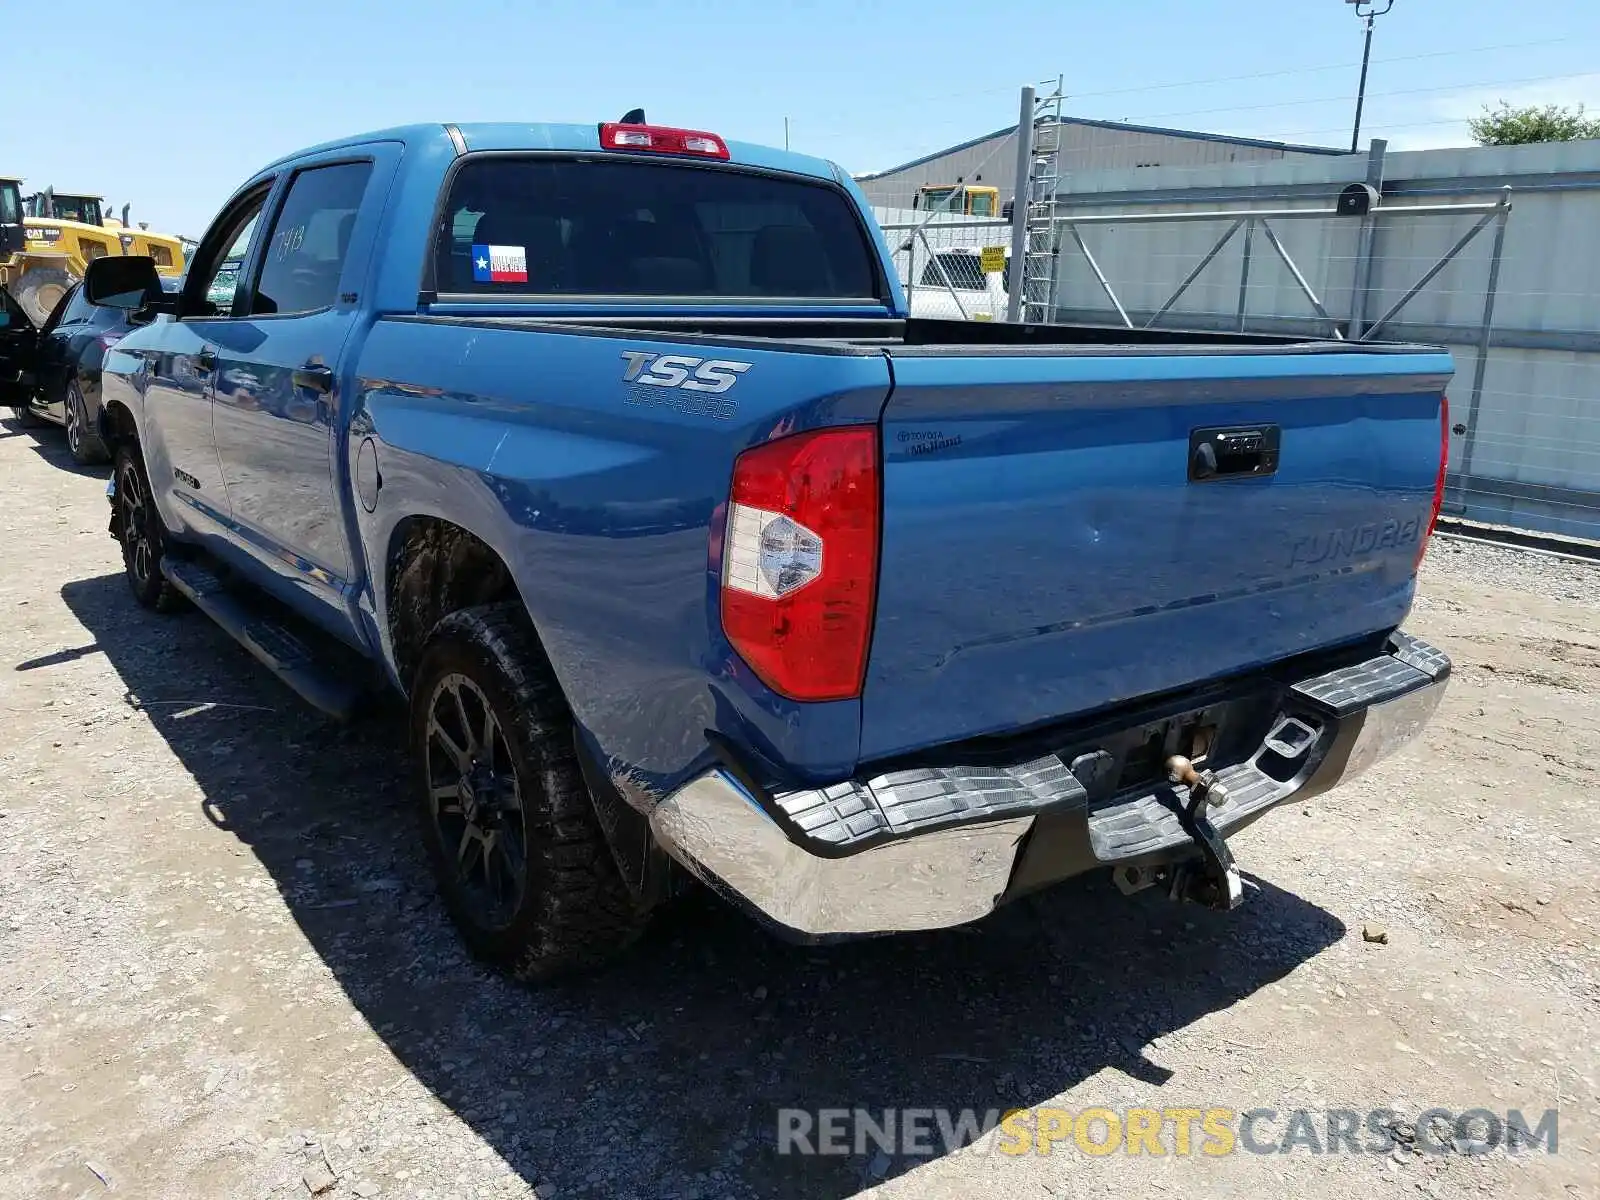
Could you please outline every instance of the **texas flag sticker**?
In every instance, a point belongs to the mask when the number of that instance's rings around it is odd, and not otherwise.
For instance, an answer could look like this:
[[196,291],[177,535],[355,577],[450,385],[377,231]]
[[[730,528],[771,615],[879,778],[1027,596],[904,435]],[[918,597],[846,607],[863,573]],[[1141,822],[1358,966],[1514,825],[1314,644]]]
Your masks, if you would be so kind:
[[525,247],[519,246],[474,244],[472,248],[473,276],[475,282],[526,282],[528,278]]

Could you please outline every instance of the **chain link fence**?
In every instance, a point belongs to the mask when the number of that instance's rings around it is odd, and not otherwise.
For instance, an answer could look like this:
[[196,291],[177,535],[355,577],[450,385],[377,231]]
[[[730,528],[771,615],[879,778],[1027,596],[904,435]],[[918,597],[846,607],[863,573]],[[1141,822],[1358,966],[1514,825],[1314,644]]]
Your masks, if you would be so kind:
[[[1144,132],[1119,141],[1102,129],[1093,144],[1061,144],[1050,166],[1055,176],[1043,222],[1031,217],[1028,245],[1044,245],[1047,266],[1025,268],[1046,281],[1044,295],[1020,306],[1023,318],[1134,327],[1275,333],[1317,338],[1410,341],[1447,346],[1456,360],[1445,512],[1476,521],[1600,541],[1600,248],[1600,142],[1389,153],[1381,140],[1365,155],[1336,154],[1311,148],[1258,149],[1253,159],[1200,161],[1168,167]],[[1002,182],[1017,151],[1014,137],[989,147],[985,158],[957,157],[960,178],[934,197],[926,179],[901,195],[887,195],[881,179],[870,190],[916,316],[1004,321],[1013,281],[1013,226],[1007,204],[1018,191]]]

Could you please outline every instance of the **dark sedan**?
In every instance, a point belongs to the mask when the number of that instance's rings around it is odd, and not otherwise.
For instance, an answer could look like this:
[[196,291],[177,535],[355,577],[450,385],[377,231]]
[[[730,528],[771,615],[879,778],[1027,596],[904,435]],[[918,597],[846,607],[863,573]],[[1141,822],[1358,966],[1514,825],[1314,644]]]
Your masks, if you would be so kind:
[[[8,386],[0,382],[1,403],[10,404],[23,421],[47,421],[65,427],[69,449],[75,461],[81,464],[106,462],[110,455],[97,433],[100,392],[100,369],[106,351],[131,330],[126,309],[90,305],[77,284],[69,289],[37,331],[17,304],[0,288],[0,360],[13,356],[20,363],[21,355],[7,355],[5,342],[19,350],[27,342],[29,370],[17,372]],[[162,280],[165,290],[176,291],[179,280]],[[0,380],[6,378],[6,362],[0,361]]]

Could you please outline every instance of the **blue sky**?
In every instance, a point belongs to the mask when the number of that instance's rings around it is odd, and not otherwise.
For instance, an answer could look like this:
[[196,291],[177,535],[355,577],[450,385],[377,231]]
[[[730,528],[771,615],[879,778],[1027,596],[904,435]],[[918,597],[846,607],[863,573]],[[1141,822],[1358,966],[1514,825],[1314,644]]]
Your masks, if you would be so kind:
[[[29,102],[30,120],[9,124],[0,170],[24,175],[31,185],[98,191],[160,229],[198,236],[232,187],[274,157],[331,137],[413,120],[602,120],[643,104],[651,119],[781,145],[787,116],[793,147],[832,158],[858,173],[889,166],[1014,121],[1020,85],[1065,74],[1070,114],[1333,145],[1347,142],[1360,50],[1361,25],[1342,0],[1113,0],[1036,3],[1019,0],[676,0],[456,0],[452,3],[278,0],[272,4],[147,0],[107,15],[106,37],[72,39],[73,82],[64,85],[59,56],[8,56],[8,93],[55,102],[55,110]],[[1467,143],[1464,120],[1492,100],[1582,102],[1600,112],[1600,7],[1591,0],[1400,0],[1378,24],[1366,130],[1403,149]]]

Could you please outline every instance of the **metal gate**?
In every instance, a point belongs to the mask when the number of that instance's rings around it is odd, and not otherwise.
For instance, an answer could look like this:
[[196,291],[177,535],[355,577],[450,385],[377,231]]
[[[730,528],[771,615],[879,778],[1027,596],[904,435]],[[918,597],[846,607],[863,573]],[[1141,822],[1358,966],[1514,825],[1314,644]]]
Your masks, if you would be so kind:
[[[1471,474],[1512,195],[1507,187],[1494,202],[1382,205],[1365,185],[1352,185],[1334,208],[1270,208],[1141,213],[1069,214],[1059,200],[1053,220],[1052,269],[1057,291],[1048,310],[1054,319],[1145,328],[1286,332],[1365,342],[1381,339],[1408,307],[1487,232],[1490,246],[1481,278],[1481,311],[1470,391],[1456,414],[1455,433],[1463,439],[1446,498],[1447,507],[1459,512],[1463,506],[1460,482]],[[943,254],[951,249],[975,249],[999,241],[1011,222],[958,220],[944,223],[885,224],[892,241],[909,233],[897,262],[908,289],[935,290],[949,297],[950,316],[971,317],[972,295],[960,279],[938,268]],[[1128,303],[1129,283],[1105,267],[1096,239],[1123,227],[1223,225],[1219,235],[1182,256],[1170,255],[1160,268],[1171,278],[1184,268],[1180,281],[1152,291],[1150,274],[1136,282],[1145,302],[1143,308]],[[1380,223],[1458,220],[1477,218],[1446,250],[1419,263],[1415,280],[1382,313],[1371,319],[1374,255]],[[1348,313],[1333,313],[1279,232],[1282,226],[1296,222],[1340,222],[1356,229]],[[1263,255],[1280,266],[1303,301],[1304,313],[1252,314],[1250,306],[1252,284],[1262,269]],[[1201,311],[1177,311],[1181,301],[1203,281],[1222,273],[1225,251],[1233,247],[1235,301],[1224,312],[1214,300]],[[1076,261],[1104,302],[1098,310],[1063,304],[1060,292]],[[927,264],[920,282],[914,275],[919,262]]]

